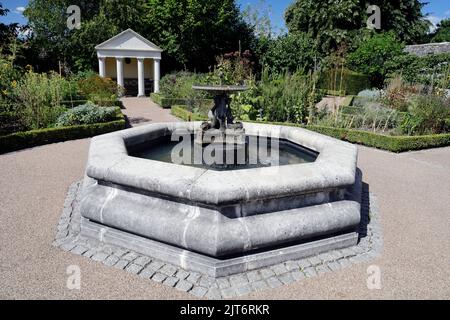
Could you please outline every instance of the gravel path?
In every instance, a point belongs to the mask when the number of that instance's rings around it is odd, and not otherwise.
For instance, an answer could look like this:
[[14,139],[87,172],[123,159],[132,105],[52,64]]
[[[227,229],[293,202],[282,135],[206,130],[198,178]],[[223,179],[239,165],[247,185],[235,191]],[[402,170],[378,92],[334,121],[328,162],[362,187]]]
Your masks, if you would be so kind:
[[[275,289],[252,293],[243,297],[247,299],[349,299],[450,298],[449,238],[450,222],[450,160],[450,147],[398,155],[360,146],[359,166],[362,170],[371,192],[377,196],[384,239],[383,251],[380,258],[334,272],[325,273],[318,276]],[[191,295],[151,281],[145,281],[134,275],[61,250],[51,245],[53,241],[68,187],[83,176],[89,143],[89,138],[39,147],[6,154],[0,156],[0,298],[13,299],[102,299],[193,299]],[[146,99],[125,99],[126,113],[130,118],[143,118],[154,121],[175,121],[167,110],[162,110]],[[378,265],[381,271],[381,290],[369,290],[366,286],[368,265]],[[68,290],[66,268],[71,265],[78,265],[81,270],[81,290]]]

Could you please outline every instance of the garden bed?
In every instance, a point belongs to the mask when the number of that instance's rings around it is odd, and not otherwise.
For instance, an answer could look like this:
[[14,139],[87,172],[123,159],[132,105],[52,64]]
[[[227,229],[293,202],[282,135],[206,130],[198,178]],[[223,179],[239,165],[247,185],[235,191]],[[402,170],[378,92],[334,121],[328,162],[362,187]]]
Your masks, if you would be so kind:
[[15,133],[7,135],[0,136],[0,154],[4,153],[47,144],[72,140],[86,138],[115,131],[124,129],[126,125],[125,119],[120,109],[117,109],[117,115],[116,120],[108,122],[66,127],[48,128]]
[[[401,152],[448,146],[450,145],[450,133],[444,134],[425,135],[417,136],[389,136],[373,132],[351,129],[330,127],[278,122],[248,121],[251,122],[258,122],[279,125],[303,127],[316,132],[342,140],[363,145],[393,152]],[[176,105],[171,108],[171,113],[175,116],[186,121],[200,121],[205,120],[208,118],[198,114],[194,114],[181,105]]]

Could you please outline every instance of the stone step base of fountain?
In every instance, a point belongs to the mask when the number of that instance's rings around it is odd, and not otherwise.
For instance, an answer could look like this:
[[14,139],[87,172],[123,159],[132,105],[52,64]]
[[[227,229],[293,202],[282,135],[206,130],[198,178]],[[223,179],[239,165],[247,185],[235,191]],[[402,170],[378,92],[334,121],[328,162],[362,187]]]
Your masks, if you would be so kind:
[[217,278],[258,269],[269,266],[275,265],[285,261],[299,259],[326,252],[356,245],[358,241],[358,232],[353,232],[299,244],[252,254],[249,254],[224,260],[211,257],[185,250],[163,243],[142,237],[113,228],[98,224],[82,217],[81,226],[81,235],[99,240],[103,243],[127,248],[134,251],[172,264],[187,270],[198,272],[204,274]]

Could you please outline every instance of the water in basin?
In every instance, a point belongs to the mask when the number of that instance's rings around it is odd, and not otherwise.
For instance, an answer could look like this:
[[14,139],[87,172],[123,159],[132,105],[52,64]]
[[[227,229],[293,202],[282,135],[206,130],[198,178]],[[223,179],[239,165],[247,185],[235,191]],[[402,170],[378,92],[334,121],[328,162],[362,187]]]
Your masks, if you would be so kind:
[[[246,169],[265,167],[276,165],[282,166],[289,165],[314,162],[319,153],[287,140],[270,138],[262,139],[252,136],[246,136],[247,143],[244,147],[245,151],[238,154],[238,151],[234,150],[234,161],[231,163],[225,160],[227,156],[224,156],[222,161],[212,163],[203,157],[199,160],[195,160],[193,151],[196,146],[192,135],[191,144],[191,149],[185,158],[190,160],[180,163],[179,159],[175,160],[172,153],[180,142],[176,141],[171,141],[170,137],[163,137],[128,149],[130,156],[169,163],[174,163],[201,168],[205,168],[220,171]],[[181,158],[184,154],[185,148],[177,153]],[[203,146],[201,150],[203,156],[206,146]],[[273,151],[272,148],[278,148],[278,153]],[[232,146],[230,147],[235,149],[240,147]],[[214,156],[216,151],[210,153]],[[241,156],[245,154],[245,159]],[[238,161],[235,159],[243,159]]]

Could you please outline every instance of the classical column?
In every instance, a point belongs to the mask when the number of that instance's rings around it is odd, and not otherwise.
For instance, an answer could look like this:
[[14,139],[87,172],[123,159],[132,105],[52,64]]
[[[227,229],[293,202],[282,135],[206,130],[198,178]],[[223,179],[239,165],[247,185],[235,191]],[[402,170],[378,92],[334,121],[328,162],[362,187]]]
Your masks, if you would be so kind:
[[159,92],[160,71],[160,59],[154,59],[154,92],[157,93]]
[[138,64],[138,97],[145,97],[145,81],[144,62],[144,58],[137,58]]
[[105,59],[107,58],[103,57],[99,57],[98,59],[99,67],[99,76],[101,77],[105,77],[106,72],[105,71]]
[[124,86],[123,69],[123,58],[116,57],[116,68],[117,84],[121,86],[122,87]]

